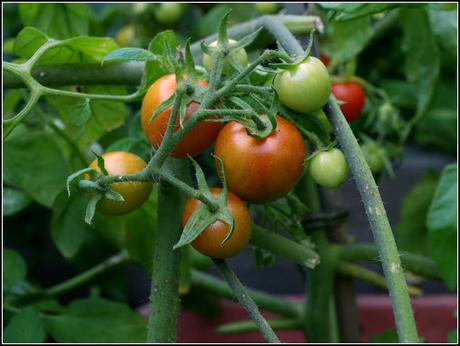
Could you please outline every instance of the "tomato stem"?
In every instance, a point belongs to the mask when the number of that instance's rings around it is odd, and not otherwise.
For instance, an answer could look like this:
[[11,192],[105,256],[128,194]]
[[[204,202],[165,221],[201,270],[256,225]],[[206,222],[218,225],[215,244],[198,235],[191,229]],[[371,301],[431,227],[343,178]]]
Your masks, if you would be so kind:
[[332,124],[340,145],[345,155],[362,199],[379,253],[386,280],[387,280],[395,317],[400,342],[411,342],[415,343],[419,341],[414,317],[400,256],[396,244],[377,185],[363,155],[359,145],[335,98],[331,96],[324,110]]
[[239,302],[246,310],[255,324],[256,324],[259,330],[267,341],[271,343],[280,343],[280,341],[270,326],[265,319],[260,313],[255,303],[225,260],[217,259],[212,259],[220,273],[231,287]]

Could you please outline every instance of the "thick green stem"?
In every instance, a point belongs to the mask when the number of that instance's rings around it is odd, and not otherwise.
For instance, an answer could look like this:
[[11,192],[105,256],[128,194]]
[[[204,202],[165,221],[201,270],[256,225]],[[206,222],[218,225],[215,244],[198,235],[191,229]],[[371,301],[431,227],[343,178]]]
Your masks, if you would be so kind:
[[[168,342],[175,342],[176,338],[177,320],[180,303],[179,295],[180,249],[173,251],[173,247],[179,239],[182,229],[180,214],[185,202],[185,196],[174,186],[161,182],[158,191],[158,225],[154,243],[154,248],[153,267],[150,300],[150,311],[148,323],[148,331],[147,342],[151,343]],[[187,180],[188,176],[188,166],[186,160],[180,160],[170,159],[165,162],[182,180]]]
[[377,186],[356,139],[348,123],[342,113],[334,97],[332,95],[324,110],[332,124],[340,145],[344,152],[363,202],[368,219],[377,245],[385,276],[388,284],[400,342],[418,342],[416,326],[406,282],[397,247]]
[[[349,277],[363,281],[386,290],[389,288],[385,280],[384,276],[355,264],[343,262],[337,263],[336,272],[346,277]],[[422,290],[416,287],[412,286],[408,286],[409,294],[412,296],[419,296],[422,294]]]
[[[298,318],[302,312],[301,306],[292,302],[286,300],[269,294],[264,292],[251,289],[245,289],[248,294],[260,308],[274,313],[278,313],[287,317]],[[196,288],[200,290],[206,291],[224,298],[235,300],[235,294],[227,283],[210,275],[192,268],[192,285]]]
[[319,262],[319,257],[317,253],[311,249],[299,244],[272,231],[266,229],[258,225],[254,224],[252,230],[250,241],[251,244],[291,260],[300,265],[309,268],[314,268]]
[[256,325],[263,336],[268,342],[273,343],[279,343],[280,341],[270,326],[265,319],[260,313],[256,305],[248,293],[234,273],[231,269],[228,264],[225,260],[218,259],[214,259],[215,264],[221,274],[225,279],[229,285],[231,287],[239,302],[245,309],[248,313]]
[[[243,333],[252,332],[259,330],[257,326],[252,320],[245,320],[232,323],[225,324],[218,327],[216,331],[219,333],[227,335]],[[293,330],[298,329],[301,325],[301,321],[298,319],[294,319],[285,318],[281,319],[266,319],[267,322],[273,330]]]
[[[440,279],[439,272],[433,260],[427,257],[405,252],[401,252],[401,256],[400,256],[404,269],[413,273],[427,278]],[[379,262],[379,257],[378,248],[372,244],[352,244],[348,245],[340,246],[340,257],[348,261],[373,262]]]

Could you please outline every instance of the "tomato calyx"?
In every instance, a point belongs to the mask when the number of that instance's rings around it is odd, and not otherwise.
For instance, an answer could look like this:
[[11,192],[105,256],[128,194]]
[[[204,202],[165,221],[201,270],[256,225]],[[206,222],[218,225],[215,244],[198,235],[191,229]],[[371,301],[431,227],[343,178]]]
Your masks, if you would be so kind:
[[216,197],[212,194],[207,182],[204,174],[200,167],[190,155],[189,158],[192,162],[195,170],[198,188],[199,192],[206,200],[212,202],[208,204],[202,203],[198,209],[194,212],[187,222],[182,233],[181,237],[178,242],[174,245],[173,249],[176,249],[192,242],[204,231],[215,222],[219,220],[229,225],[229,230],[224,240],[222,241],[221,246],[225,244],[229,240],[233,233],[234,229],[234,219],[231,212],[227,206],[228,192],[224,170],[223,163],[216,155],[215,158],[220,162],[221,174],[223,186],[222,193]]

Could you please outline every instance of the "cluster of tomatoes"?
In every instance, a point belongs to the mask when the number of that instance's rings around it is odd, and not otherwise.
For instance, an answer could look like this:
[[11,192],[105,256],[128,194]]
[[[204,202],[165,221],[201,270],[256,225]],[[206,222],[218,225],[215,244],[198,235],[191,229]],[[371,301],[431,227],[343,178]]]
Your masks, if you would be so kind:
[[[199,155],[214,144],[214,153],[223,163],[224,170],[229,191],[227,205],[234,219],[234,227],[232,236],[222,244],[228,233],[230,226],[221,221],[216,221],[208,227],[192,242],[192,246],[203,254],[215,258],[226,258],[234,255],[246,247],[249,240],[251,229],[251,217],[245,202],[262,203],[273,201],[285,195],[296,185],[303,173],[307,151],[303,137],[294,124],[280,116],[276,116],[276,129],[265,138],[256,138],[250,135],[243,125],[234,121],[226,123],[203,120],[191,129],[174,148],[170,155],[177,158]],[[293,68],[279,72],[274,79],[273,86],[282,104],[299,113],[313,112],[321,109],[327,102],[331,91],[340,93],[340,88],[332,84],[327,69],[320,59],[309,56]],[[162,110],[151,122],[151,117],[162,103],[173,95],[177,87],[175,74],[169,74],[158,79],[150,87],[144,97],[141,110],[141,123],[146,136],[153,147],[158,148],[162,142],[172,111],[172,107]],[[309,172],[316,183],[324,187],[335,188],[342,184],[348,176],[348,166],[342,151],[336,148],[318,150],[308,162]],[[98,205],[99,210],[109,214],[117,215],[127,213],[139,207],[148,197],[152,188],[151,183],[145,182],[121,182],[112,184],[112,189],[123,196],[124,201],[120,202],[104,198]],[[147,164],[140,158],[128,152],[112,152],[103,155],[105,168],[109,175],[128,175],[136,173],[145,168]],[[182,220],[184,227],[194,212],[200,207],[202,202],[196,199],[191,199],[186,202]],[[195,100],[187,104],[184,124],[190,119],[200,105]],[[248,63],[246,52],[242,49],[232,53],[242,66]],[[209,69],[211,64],[210,57],[205,55],[202,64]],[[215,196],[222,194],[222,188],[212,188],[211,193]],[[230,73],[231,66],[224,66],[224,73]],[[173,131],[178,131],[180,125],[178,118]],[[95,160],[90,167],[100,170]],[[199,79],[198,83],[207,88],[207,83]],[[219,163],[216,158],[217,168]]]

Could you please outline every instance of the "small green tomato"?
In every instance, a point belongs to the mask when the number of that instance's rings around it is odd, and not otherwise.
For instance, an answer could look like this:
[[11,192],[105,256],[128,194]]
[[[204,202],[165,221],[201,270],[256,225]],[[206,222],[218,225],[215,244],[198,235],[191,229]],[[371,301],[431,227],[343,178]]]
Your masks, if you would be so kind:
[[[245,49],[242,48],[230,54],[230,58],[238,64],[245,67],[248,63],[248,57]],[[212,67],[212,57],[207,54],[203,54],[203,65],[209,72]],[[226,63],[224,65],[223,72],[226,74],[231,74],[234,70],[230,64]],[[217,47],[217,41],[215,41],[210,44],[211,47]],[[229,39],[230,45],[237,42],[233,39]]]
[[271,14],[276,13],[279,9],[279,4],[275,3],[261,2],[257,3],[256,2],[255,7],[256,11],[260,14]]
[[309,56],[306,60],[290,70],[283,71],[277,75],[274,81],[274,87],[279,97],[281,103],[294,110],[301,113],[313,112],[319,110],[327,103],[331,90],[331,83],[329,74],[327,69],[320,59]]
[[340,149],[335,148],[331,150],[319,152],[311,159],[310,166],[310,174],[314,181],[319,185],[326,188],[336,188],[342,184],[347,179],[349,171],[347,162],[343,153]]

